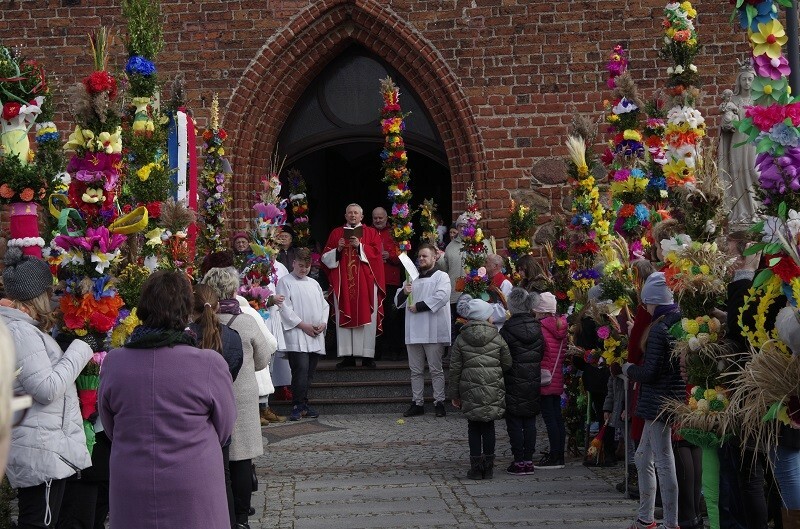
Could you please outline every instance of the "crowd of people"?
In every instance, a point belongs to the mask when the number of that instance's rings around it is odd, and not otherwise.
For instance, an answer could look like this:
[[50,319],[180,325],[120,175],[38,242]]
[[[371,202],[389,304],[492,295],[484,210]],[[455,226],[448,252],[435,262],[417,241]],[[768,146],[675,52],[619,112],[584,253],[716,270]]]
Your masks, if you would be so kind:
[[[401,255],[387,231],[387,212],[379,207],[372,212],[373,226],[363,225],[363,209],[354,203],[346,207],[344,224],[332,230],[320,255],[294,245],[288,228],[280,233],[266,320],[240,293],[249,245],[247,234],[235,234],[231,251],[207,255],[196,285],[181,271],[154,271],[143,285],[137,312],[140,322],[122,347],[110,351],[103,361],[94,422],[95,446],[89,455],[74,381],[99,349],[92,335],[63,337],[54,303],[54,280],[47,262],[11,249],[6,253],[0,316],[0,391],[14,394],[14,418],[2,407],[2,425],[14,423],[13,431],[0,440],[11,445],[5,474],[18,493],[19,527],[103,527],[109,513],[116,528],[183,525],[247,529],[256,478],[252,460],[264,453],[261,424],[280,418],[269,408],[267,397],[282,385],[291,401],[290,421],[320,416],[311,404],[310,390],[319,358],[325,355],[329,320],[334,321],[339,368],[374,368],[377,354],[408,356],[412,399],[406,418],[425,414],[424,369],[430,370],[435,417],[445,417],[447,400],[468,419],[469,479],[493,479],[496,455],[495,421],[505,420],[512,455],[505,472],[518,476],[564,468],[567,434],[562,408],[566,372],[579,372],[589,400],[589,424],[602,425],[602,453],[585,464],[616,466],[618,457],[628,460],[630,471],[618,488],[640,499],[634,529],[655,528],[656,503],[663,511],[663,528],[703,528],[697,448],[678,436],[663,403],[686,396],[687,386],[668,329],[682,316],[657,262],[641,259],[631,263],[639,279],[638,308],[621,326],[628,329],[628,361],[622,365],[589,363],[581,352],[599,347],[591,307],[608,302],[595,287],[581,311],[559,314],[557,299],[526,255],[516,264],[516,287],[504,272],[507,263],[487,247],[486,268],[488,287],[485,297],[459,293],[457,283],[465,267],[460,232],[466,217],[457,218],[448,245],[420,244],[412,261]],[[729,449],[721,453],[723,493],[720,499],[723,527],[766,528],[768,513],[764,471],[767,454]],[[726,311],[738,315],[741,293],[754,278],[758,259],[741,257],[746,245],[732,236],[729,249],[736,261]],[[796,527],[797,473],[778,479],[785,527]],[[781,449],[790,457],[800,451],[799,432],[786,430],[781,437]],[[541,413],[549,447],[537,456],[536,420]],[[736,341],[737,318],[727,318],[728,336]]]

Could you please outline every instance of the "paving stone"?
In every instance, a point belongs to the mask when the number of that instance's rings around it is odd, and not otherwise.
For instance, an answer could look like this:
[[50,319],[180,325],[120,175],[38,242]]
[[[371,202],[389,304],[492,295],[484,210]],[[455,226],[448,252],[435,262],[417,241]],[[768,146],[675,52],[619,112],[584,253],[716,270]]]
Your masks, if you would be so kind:
[[[495,478],[491,481],[470,480],[464,477],[468,468],[467,423],[458,412],[438,419],[431,415],[403,419],[400,410],[396,414],[330,415],[315,419],[327,428],[308,428],[302,431],[315,432],[281,438],[265,447],[266,453],[255,460],[261,486],[252,499],[257,514],[249,520],[252,529],[412,529],[482,529],[536,527],[599,529],[624,527],[634,516],[637,503],[625,499],[613,489],[613,484],[622,479],[623,467],[592,469],[581,466],[580,460],[568,459],[565,469],[538,472],[532,476],[512,476],[505,473],[505,468],[512,459],[504,422],[496,422],[497,436]],[[547,448],[546,431],[540,421],[537,443],[538,448]]]

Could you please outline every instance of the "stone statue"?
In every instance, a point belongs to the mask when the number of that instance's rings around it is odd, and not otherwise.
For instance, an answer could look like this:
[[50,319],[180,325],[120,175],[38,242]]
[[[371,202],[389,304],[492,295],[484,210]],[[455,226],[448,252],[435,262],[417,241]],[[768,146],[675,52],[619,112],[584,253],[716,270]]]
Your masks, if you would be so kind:
[[751,89],[755,76],[751,61],[748,57],[745,61],[739,61],[740,71],[733,91],[727,89],[722,92],[723,101],[719,108],[722,115],[718,159],[718,166],[729,185],[728,199],[731,209],[730,222],[736,224],[752,224],[758,205],[752,193],[753,187],[757,183],[759,174],[755,165],[756,153],[755,145],[751,143],[736,146],[747,141],[747,136],[737,130],[732,123],[745,117],[745,108],[754,104],[751,98]]

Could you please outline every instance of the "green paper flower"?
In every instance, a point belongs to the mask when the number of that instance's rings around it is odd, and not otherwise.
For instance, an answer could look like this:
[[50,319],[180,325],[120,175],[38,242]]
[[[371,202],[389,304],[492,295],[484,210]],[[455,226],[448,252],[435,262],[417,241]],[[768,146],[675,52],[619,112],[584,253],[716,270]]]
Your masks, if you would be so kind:
[[776,103],[784,103],[788,102],[789,91],[789,87],[787,79],[783,78],[776,80],[764,77],[756,77],[753,82],[751,92],[755,103],[759,105],[766,106]]

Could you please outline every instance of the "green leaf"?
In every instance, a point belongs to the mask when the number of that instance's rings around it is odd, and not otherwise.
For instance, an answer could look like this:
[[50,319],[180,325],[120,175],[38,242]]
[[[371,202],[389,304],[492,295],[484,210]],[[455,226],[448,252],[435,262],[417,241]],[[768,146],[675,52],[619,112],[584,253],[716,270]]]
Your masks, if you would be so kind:
[[778,209],[778,215],[780,219],[785,221],[787,218],[787,203],[784,201],[782,201],[779,206]]
[[777,419],[778,414],[783,406],[783,402],[775,402],[769,409],[766,413],[762,419],[763,423]]
[[769,243],[765,245],[764,252],[766,254],[777,254],[783,252],[783,247],[781,243]]
[[743,256],[753,255],[763,250],[767,243],[757,243],[747,247],[743,252]]
[[771,258],[768,263],[769,265],[769,267],[773,267],[777,265],[782,259],[782,257],[774,257],[776,258]]
[[763,232],[765,224],[765,221],[761,220],[750,228],[749,229],[748,231],[752,233],[757,233],[759,234]]
[[769,279],[773,276],[773,272],[769,269],[765,269],[760,272],[754,279],[752,287],[757,289],[759,287]]

